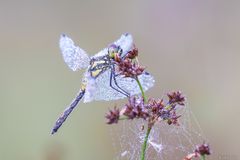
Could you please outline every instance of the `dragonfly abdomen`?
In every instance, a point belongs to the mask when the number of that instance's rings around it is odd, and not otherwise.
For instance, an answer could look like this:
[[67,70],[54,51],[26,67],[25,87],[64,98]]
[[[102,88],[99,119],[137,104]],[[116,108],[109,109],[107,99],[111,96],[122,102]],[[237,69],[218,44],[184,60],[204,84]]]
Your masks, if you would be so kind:
[[52,130],[51,134],[52,134],[56,133],[61,126],[65,121],[73,110],[77,105],[84,95],[85,93],[85,89],[86,88],[82,87],[77,95],[70,105],[70,106],[66,108],[59,118],[57,120]]

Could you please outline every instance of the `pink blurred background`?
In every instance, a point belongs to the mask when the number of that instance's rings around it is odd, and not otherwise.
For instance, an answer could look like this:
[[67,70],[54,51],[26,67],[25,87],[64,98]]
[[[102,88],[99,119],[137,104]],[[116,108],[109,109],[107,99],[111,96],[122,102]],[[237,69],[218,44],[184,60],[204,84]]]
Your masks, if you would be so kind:
[[238,150],[240,142],[239,135],[240,107],[238,103],[240,84],[240,44],[240,1],[208,0],[195,1],[185,0],[144,1],[140,0],[102,1],[48,1],[44,0],[40,1],[5,1],[1,0],[0,5],[0,57],[0,124],[1,128],[0,137],[0,159],[37,160],[65,160],[94,159],[103,160],[114,159],[114,155],[111,138],[109,132],[110,127],[105,124],[104,116],[108,109],[116,104],[121,105],[123,101],[109,102],[95,102],[87,104],[81,103],[61,129],[59,133],[54,136],[49,135],[51,128],[60,113],[76,94],[80,86],[82,72],[71,72],[64,63],[58,47],[58,41],[61,33],[65,33],[72,37],[76,43],[90,53],[94,54],[125,32],[131,33],[140,52],[140,61],[156,79],[155,87],[148,92],[148,96],[158,97],[170,90],[182,90],[187,97],[189,104],[210,143],[213,153],[208,159],[220,159],[224,157],[230,160],[240,159],[240,155]]

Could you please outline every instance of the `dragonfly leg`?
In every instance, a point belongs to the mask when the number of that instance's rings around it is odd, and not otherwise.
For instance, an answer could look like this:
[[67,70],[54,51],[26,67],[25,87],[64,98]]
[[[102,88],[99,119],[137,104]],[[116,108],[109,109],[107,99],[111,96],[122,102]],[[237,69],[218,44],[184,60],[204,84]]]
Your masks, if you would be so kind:
[[57,120],[52,130],[51,134],[52,134],[56,133],[61,126],[68,117],[73,110],[77,105],[84,95],[85,93],[85,89],[81,89],[75,98],[72,102],[69,107],[66,108],[62,114]]
[[[115,76],[112,69],[111,68],[110,81],[110,87],[117,91],[118,92],[126,96],[127,97],[129,97],[129,94],[117,85],[116,82]],[[115,88],[112,84],[113,81],[114,83],[118,88]]]
[[113,68],[111,70],[111,82],[113,79],[114,84],[118,87],[119,91],[120,89],[122,94],[123,91],[124,95],[126,95],[128,98],[130,95],[130,94],[119,86],[117,82],[116,78],[118,75],[117,76],[115,72],[115,68],[113,65]]

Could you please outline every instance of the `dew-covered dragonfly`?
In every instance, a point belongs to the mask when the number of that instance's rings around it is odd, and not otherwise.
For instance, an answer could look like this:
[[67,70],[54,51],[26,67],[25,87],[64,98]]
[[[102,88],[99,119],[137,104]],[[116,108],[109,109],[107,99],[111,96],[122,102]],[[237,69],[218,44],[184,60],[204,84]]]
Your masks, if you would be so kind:
[[[140,94],[141,92],[137,83],[133,78],[123,76],[117,73],[117,66],[112,55],[116,54],[120,55],[120,58],[124,58],[134,47],[132,35],[128,33],[121,35],[121,37],[106,48],[105,48],[90,58],[85,51],[79,47],[75,45],[73,41],[69,37],[64,34],[61,35],[59,44],[62,55],[64,60],[68,67],[74,71],[81,69],[86,69],[82,79],[82,83],[79,91],[77,95],[72,102],[64,111],[57,120],[52,130],[52,135],[58,130],[69,115],[77,105],[82,98],[84,103],[93,101],[94,100],[103,100],[107,101],[120,99],[134,95]],[[142,86],[144,91],[145,91],[152,87],[154,83],[154,79],[149,73],[144,71],[138,78]]]

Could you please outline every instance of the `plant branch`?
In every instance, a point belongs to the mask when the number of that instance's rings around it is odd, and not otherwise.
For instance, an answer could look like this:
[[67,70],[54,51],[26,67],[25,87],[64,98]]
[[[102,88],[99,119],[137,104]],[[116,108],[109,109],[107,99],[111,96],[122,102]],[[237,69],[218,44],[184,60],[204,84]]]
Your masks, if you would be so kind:
[[142,96],[144,100],[145,103],[147,100],[142,86],[137,76],[136,79],[136,80],[139,87],[141,91]]

